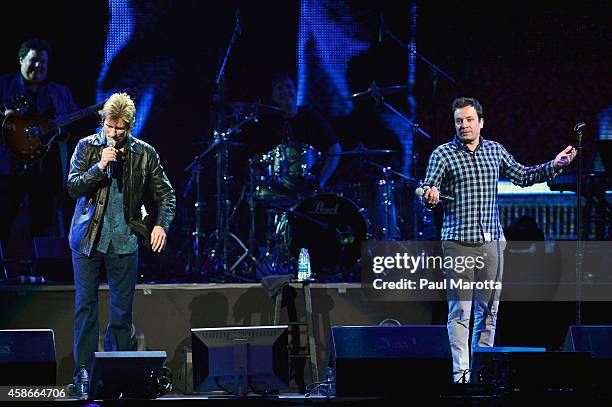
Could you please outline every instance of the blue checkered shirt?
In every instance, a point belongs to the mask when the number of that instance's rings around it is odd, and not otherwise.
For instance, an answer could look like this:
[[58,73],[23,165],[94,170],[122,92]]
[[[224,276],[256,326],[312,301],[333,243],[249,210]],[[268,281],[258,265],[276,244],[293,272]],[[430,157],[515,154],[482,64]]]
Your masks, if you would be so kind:
[[528,167],[519,164],[505,148],[497,142],[486,140],[481,137],[480,142],[476,149],[472,152],[457,139],[439,146],[433,151],[430,157],[423,185],[437,187],[443,195],[455,198],[443,201],[444,213],[441,239],[473,243],[485,242],[485,233],[490,233],[491,240],[497,240],[504,235],[500,222],[497,202],[498,188],[498,180],[503,176],[515,184],[524,187],[552,179],[559,170],[555,169],[553,160],[544,164]]

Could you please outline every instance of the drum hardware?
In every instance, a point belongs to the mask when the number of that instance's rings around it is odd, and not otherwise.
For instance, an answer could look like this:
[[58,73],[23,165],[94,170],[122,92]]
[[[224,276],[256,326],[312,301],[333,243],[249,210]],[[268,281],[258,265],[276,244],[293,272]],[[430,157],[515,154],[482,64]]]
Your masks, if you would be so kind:
[[392,174],[401,178],[409,182],[415,182],[414,178],[413,178],[402,173],[394,170],[390,167],[386,167],[372,161],[366,160],[366,163],[371,166],[380,169],[386,175]]
[[394,94],[407,91],[409,87],[405,86],[398,86],[378,87],[374,81],[372,81],[369,88],[364,91],[353,94],[347,99],[353,101],[359,101],[372,98],[381,98],[387,95]]
[[419,53],[415,51],[411,44],[405,43],[396,36],[391,30],[385,29],[383,34],[387,35],[397,43],[401,47],[407,50],[409,54],[411,54],[420,59],[430,68],[435,75],[440,74],[445,77],[451,82],[455,84],[457,83],[456,79],[441,69],[428,59]]
[[[229,224],[236,212],[238,206],[244,197],[244,189],[234,206],[228,198],[228,184],[233,177],[229,175],[227,165],[229,157],[229,149],[242,146],[242,144],[230,140],[231,136],[240,132],[242,126],[258,120],[254,113],[246,116],[232,127],[222,132],[215,130],[213,134],[213,139],[204,151],[197,155],[184,171],[191,171],[191,176],[182,196],[187,197],[195,183],[195,227],[191,235],[193,239],[191,257],[185,269],[185,273],[197,275],[201,277],[208,276],[215,272],[244,281],[253,281],[236,275],[237,268],[243,261],[255,258],[240,239],[229,231]],[[201,229],[202,213],[206,205],[201,194],[201,176],[203,169],[202,161],[212,152],[216,152],[216,164],[217,220],[216,229],[207,236]],[[229,260],[230,245],[237,249],[239,253],[233,253],[238,259],[234,261]],[[205,245],[203,239],[207,240]]]
[[377,104],[381,104],[394,114],[405,121],[413,128],[413,132],[419,133],[429,140],[433,138],[427,133],[417,124],[387,102],[383,97],[386,95],[403,91],[409,89],[405,86],[378,87],[373,80],[370,85],[370,88],[365,91],[353,94],[346,99],[351,100],[355,100],[356,101],[370,99],[374,100]]
[[382,231],[384,240],[398,239],[399,235],[392,235],[392,232],[402,235],[399,230],[391,231],[392,227],[398,228],[397,219],[392,219],[392,215],[401,216],[398,214],[392,212],[401,209],[394,207],[395,202],[393,202],[395,190],[392,189],[394,185],[391,179],[392,175],[399,177],[406,182],[413,184],[415,179],[394,170],[390,167],[381,165],[372,161],[365,160],[365,163],[382,171],[384,179],[377,181],[383,188],[383,195],[382,193],[385,224]]
[[350,200],[331,193],[313,194],[289,208],[274,204],[274,208],[282,212],[280,219],[276,226],[275,234],[277,239],[276,253],[280,253],[280,257],[284,257],[284,262],[294,266],[301,247],[308,249],[311,257],[312,269],[317,278],[325,280],[350,271],[356,266],[361,254],[361,242],[367,239],[366,221],[355,204]]
[[412,178],[387,166],[379,164],[364,157],[353,156],[359,158],[360,174],[366,173],[368,168],[374,168],[375,172],[370,171],[366,181],[360,181],[355,183],[339,184],[332,187],[332,192],[349,199],[356,204],[366,221],[368,234],[368,239],[377,240],[399,240],[410,239],[410,220],[411,213],[409,200],[412,194],[414,182]]
[[[278,209],[284,212],[293,217],[303,219],[307,221],[312,224],[316,225],[322,229],[322,230],[327,231],[331,230],[330,224],[320,221],[315,218],[297,210],[293,207],[294,208],[288,208],[271,202],[270,206],[274,208]],[[320,213],[325,213],[325,211],[317,210],[317,205],[315,205],[315,212]],[[337,212],[337,208],[334,212],[329,211],[330,214]]]
[[[377,164],[375,166],[383,171],[385,179],[377,181],[376,192],[382,187],[382,203],[384,210],[384,225],[379,225],[372,217],[376,215],[372,213],[368,214],[368,210],[365,206],[364,199],[372,199],[372,196],[365,197],[359,193],[354,193],[353,199],[360,207],[361,213],[365,216],[368,227],[368,238],[381,239],[387,240],[391,238],[391,207],[392,203],[390,199],[391,194],[389,178],[389,172],[392,171],[390,167],[384,167]],[[353,157],[359,159],[359,173],[363,174],[365,165],[374,163],[365,159],[366,157],[393,154],[397,152],[396,150],[380,149],[369,149],[360,143],[353,150],[346,150],[339,153],[330,154],[336,156]],[[397,90],[405,87],[391,87],[393,91]],[[371,90],[355,95],[364,95]],[[379,198],[378,193],[375,193],[375,199]],[[383,232],[377,230],[381,226]],[[357,187],[361,190],[361,184]],[[369,211],[372,211],[372,206]]]
[[234,117],[243,115],[246,113],[247,115],[264,116],[280,116],[284,114],[284,111],[278,107],[264,104],[256,102],[247,102],[237,101],[229,104],[233,111],[233,115],[227,117]]
[[[370,99],[374,100],[376,104],[382,105],[388,110],[405,121],[411,126],[413,134],[413,139],[417,138],[419,134],[431,142],[433,139],[428,133],[423,130],[419,124],[410,119],[386,101],[384,96],[401,91],[401,87],[395,86],[384,88],[378,87],[374,81],[371,81],[370,88],[365,91],[350,96],[347,100],[363,100]],[[419,216],[416,209],[419,204],[413,194],[411,194],[414,208],[412,212],[413,236],[416,240],[422,234],[418,230],[417,225]],[[412,179],[416,181],[416,169],[413,165],[413,175]],[[404,44],[399,43],[417,56],[422,57],[415,53]],[[425,60],[432,68],[436,68],[429,61]],[[383,235],[388,237],[388,231]],[[397,38],[393,38],[398,42]]]
[[[238,122],[229,129],[224,131],[220,130],[214,130],[214,141],[217,145],[216,164],[216,229],[209,238],[212,242],[208,247],[215,247],[209,251],[211,260],[212,271],[218,274],[221,278],[237,279],[243,281],[254,281],[254,279],[241,277],[237,273],[241,261],[248,260],[255,262],[257,269],[260,265],[255,257],[248,247],[243,244],[241,240],[230,231],[230,221],[236,211],[237,203],[232,213],[230,211],[232,207],[229,195],[229,177],[228,173],[230,137],[240,132],[242,127],[249,123],[258,121],[258,114],[265,114],[275,109],[264,109],[262,105],[256,105],[257,109],[251,111],[246,114],[242,114],[242,110],[249,110],[246,104],[234,103],[229,106],[234,111],[233,116]],[[230,40],[216,78],[217,92],[215,96],[218,104],[216,129],[227,129],[225,122],[225,68],[234,43],[240,33],[240,12],[237,8],[233,33]],[[238,260],[230,264],[230,251],[233,247],[240,251],[237,255]]]
[[252,175],[253,189],[252,193],[256,199],[266,201],[282,200],[288,197],[301,197],[312,192],[310,185],[314,182],[315,178],[311,171],[319,160],[321,153],[309,145],[303,144],[285,143],[277,146],[266,153],[252,157],[249,161],[250,174]]
[[358,157],[376,155],[384,155],[397,153],[397,150],[379,149],[369,149],[362,144],[359,144],[357,147],[351,150],[346,150],[341,152],[329,154],[331,156],[339,156]]
[[[254,156],[249,161],[249,182],[250,186],[249,203],[250,228],[249,233],[249,248],[252,253],[260,252],[259,265],[254,263],[255,267],[263,265],[270,272],[266,274],[283,272],[288,273],[292,272],[293,267],[292,260],[288,254],[281,235],[277,229],[281,221],[282,214],[292,212],[291,207],[300,200],[311,194],[316,177],[311,172],[319,160],[321,153],[309,145],[288,142],[277,146],[265,153]],[[258,208],[265,209],[265,235],[262,242],[256,235]],[[297,216],[307,217],[306,214],[293,213]],[[317,223],[316,219],[312,218],[313,223]],[[261,242],[266,248],[260,247]],[[321,223],[321,227],[327,226]]]

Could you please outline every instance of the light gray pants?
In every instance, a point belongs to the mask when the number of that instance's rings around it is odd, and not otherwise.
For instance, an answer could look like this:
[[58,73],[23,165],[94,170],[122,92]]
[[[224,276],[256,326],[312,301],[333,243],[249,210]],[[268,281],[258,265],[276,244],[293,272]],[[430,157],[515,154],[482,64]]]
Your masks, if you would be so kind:
[[[494,345],[495,330],[501,290],[496,290],[492,288],[475,287],[471,289],[463,289],[453,286],[452,282],[470,283],[475,282],[488,283],[493,286],[492,282],[501,282],[503,270],[503,251],[506,245],[505,239],[479,244],[465,244],[454,241],[443,241],[442,246],[444,257],[452,257],[454,268],[445,268],[448,304],[449,308],[447,326],[453,362],[453,382],[469,382],[470,376],[470,360],[474,347],[490,347]],[[472,307],[474,302],[474,317],[471,352],[469,346],[470,322]],[[468,258],[477,259],[474,263],[464,261]]]

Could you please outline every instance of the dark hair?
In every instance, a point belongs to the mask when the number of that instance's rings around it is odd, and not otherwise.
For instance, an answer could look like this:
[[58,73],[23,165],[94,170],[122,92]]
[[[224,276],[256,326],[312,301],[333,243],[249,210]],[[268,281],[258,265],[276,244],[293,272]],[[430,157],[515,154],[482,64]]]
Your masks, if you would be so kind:
[[46,51],[49,55],[51,52],[51,47],[48,41],[38,38],[33,38],[25,41],[21,44],[18,55],[19,59],[24,58],[28,53],[32,49],[40,51]]
[[297,86],[297,82],[295,77],[291,74],[288,72],[284,71],[276,74],[272,77],[271,86],[273,87],[278,83],[282,81],[290,80],[291,81]]
[[481,105],[477,99],[464,97],[459,97],[454,100],[452,104],[452,113],[454,114],[455,110],[460,109],[467,106],[473,106],[476,111],[479,119],[483,118],[483,109]]

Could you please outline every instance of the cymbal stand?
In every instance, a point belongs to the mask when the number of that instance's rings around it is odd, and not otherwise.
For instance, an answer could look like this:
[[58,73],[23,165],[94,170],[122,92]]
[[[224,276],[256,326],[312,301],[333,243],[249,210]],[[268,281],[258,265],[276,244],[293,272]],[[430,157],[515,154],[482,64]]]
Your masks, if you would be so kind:
[[[214,235],[215,240],[214,263],[214,269],[222,274],[237,278],[234,271],[240,264],[245,259],[250,255],[249,250],[239,238],[230,232],[229,228],[231,219],[237,208],[239,201],[233,207],[229,194],[229,182],[231,177],[228,173],[228,169],[229,147],[239,144],[229,141],[230,137],[235,133],[239,133],[242,126],[248,123],[253,122],[258,120],[254,114],[250,114],[231,128],[223,132],[214,132],[215,139],[214,144],[217,144],[217,175],[216,180],[217,202],[217,228]],[[239,258],[230,265],[228,257],[229,238],[237,243],[241,251]],[[230,216],[230,209],[232,213]]]
[[[192,255],[185,269],[186,274],[194,272],[201,275],[205,275],[204,265],[206,257],[217,259],[214,268],[221,266],[222,271],[226,269],[232,271],[237,267],[238,263],[244,259],[244,253],[240,256],[238,261],[224,268],[223,264],[228,265],[227,258],[225,263],[219,262],[219,253],[227,253],[228,238],[235,240],[240,248],[246,251],[244,244],[226,228],[231,220],[233,214],[229,214],[231,203],[227,198],[223,200],[227,205],[223,208],[217,207],[217,213],[228,216],[224,218],[217,217],[217,228],[210,236],[214,241],[214,249],[209,252],[210,256],[202,256],[204,249],[203,240],[206,236],[201,230],[202,214],[206,204],[202,197],[201,184],[202,162],[212,151],[217,150],[217,196],[228,197],[228,184],[230,177],[227,173],[228,148],[240,144],[229,141],[230,135],[241,132],[241,127],[250,122],[257,121],[257,117],[250,113],[241,121],[229,129],[221,133],[215,131],[213,140],[204,151],[197,155],[194,159],[183,171],[191,171],[191,175],[182,197],[187,198],[195,183],[195,222],[194,231],[190,234],[193,238]],[[239,202],[231,209],[235,212]],[[223,233],[219,233],[219,230],[227,230]]]
[[365,161],[370,165],[377,168],[381,169],[382,171],[386,171],[390,174],[392,174],[404,179],[405,180],[409,182],[413,182],[414,178],[408,176],[400,172],[394,170],[390,167],[386,167],[375,162],[369,160]]
[[231,206],[229,199],[229,189],[228,185],[230,178],[228,174],[228,149],[230,135],[237,131],[243,123],[236,125],[233,129],[225,130],[225,108],[226,104],[225,85],[225,69],[234,44],[241,32],[240,19],[240,12],[237,8],[233,32],[216,77],[217,94],[215,96],[217,103],[217,123],[213,134],[214,138],[213,144],[217,146],[216,163],[216,230],[213,234],[214,242],[214,250],[211,254],[213,260],[213,269],[225,275],[232,271],[236,263],[230,268],[228,261],[228,243],[230,237],[239,240],[234,235],[230,236],[229,227],[229,213]]
[[422,129],[419,125],[415,123],[387,102],[384,98],[375,82],[371,82],[370,88],[372,92],[372,96],[376,102],[376,103],[381,104],[394,114],[401,118],[405,121],[414,129],[423,136],[429,140],[432,140],[432,137]]
[[448,80],[452,83],[457,83],[456,79],[449,74],[445,72],[425,57],[411,48],[409,44],[407,44],[402,41],[391,31],[387,29],[385,33],[396,42],[399,46],[408,50],[408,52],[412,54],[422,60],[425,64],[429,66],[432,71],[440,74],[444,76]]
[[202,199],[201,188],[202,161],[212,150],[216,148],[216,143],[212,142],[203,152],[195,156],[194,160],[183,170],[186,172],[191,171],[191,175],[185,188],[182,194],[183,198],[187,198],[192,190],[195,182],[195,201],[194,205],[195,209],[194,214],[194,230],[191,234],[193,239],[191,256],[186,265],[185,269],[185,273],[189,274],[195,271],[201,273],[202,260],[201,255],[203,249],[202,244],[205,234],[201,231],[202,213],[206,205],[205,201]]

